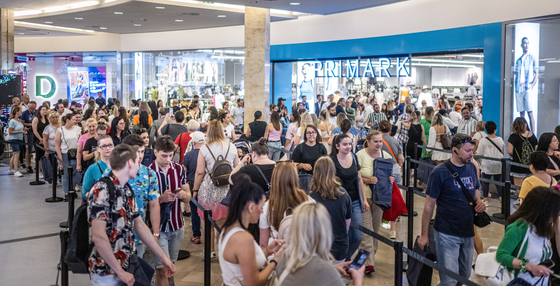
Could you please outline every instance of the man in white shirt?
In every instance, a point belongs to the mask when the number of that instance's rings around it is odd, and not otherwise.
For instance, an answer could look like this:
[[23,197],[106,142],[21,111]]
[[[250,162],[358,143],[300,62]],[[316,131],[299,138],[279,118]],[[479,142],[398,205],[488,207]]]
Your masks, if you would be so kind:
[[460,121],[458,125],[457,133],[462,133],[472,137],[476,132],[476,130],[477,120],[472,117],[468,107],[462,107],[464,108],[460,111],[462,112],[463,120]]
[[337,119],[336,108],[336,104],[333,102],[328,105],[327,110],[329,114],[329,120],[332,125],[337,126]]
[[369,117],[374,111],[373,105],[375,104],[375,98],[369,98],[364,106],[364,110],[362,115],[365,121],[366,120],[369,118]]
[[425,101],[426,103],[426,107],[428,106],[432,106],[433,108],[433,102],[431,93],[427,92],[424,92],[420,93],[417,101],[416,104],[417,109],[419,109],[421,110],[426,108],[422,106],[422,102]]
[[242,130],[244,123],[244,103],[243,99],[238,98],[236,102],[237,103],[237,107],[232,110],[231,114],[233,117],[233,121],[234,125],[238,126],[241,125],[240,129],[241,128]]
[[22,110],[22,113],[26,111],[27,109],[28,111],[28,107],[30,100],[30,98],[25,92],[22,96],[22,102],[21,106]]
[[438,112],[443,118],[444,125],[448,127],[449,130],[451,130],[452,134],[455,134],[457,129],[457,124],[455,124],[449,117],[448,119],[449,113],[446,109],[440,109]]
[[334,94],[330,94],[327,98],[327,102],[324,104],[323,105],[322,109],[328,110],[328,106],[329,107],[331,103],[335,103],[336,104],[334,101]]

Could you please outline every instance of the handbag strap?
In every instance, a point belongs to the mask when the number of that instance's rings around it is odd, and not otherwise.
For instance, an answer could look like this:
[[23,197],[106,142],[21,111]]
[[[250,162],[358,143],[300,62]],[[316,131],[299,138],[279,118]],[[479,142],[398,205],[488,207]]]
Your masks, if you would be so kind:
[[559,168],[558,166],[550,156],[548,156],[551,163],[552,163],[556,170],[560,169]]
[[385,139],[382,138],[382,140],[386,147],[388,148],[392,155],[395,160],[397,160],[397,159],[392,149]]
[[444,164],[446,168],[450,171],[453,177],[460,186],[463,192],[469,201],[473,204],[473,209],[476,205],[476,203],[471,195],[467,190],[460,178],[458,174],[451,165],[450,159],[444,163]]
[[[484,138],[486,139],[490,142],[491,142],[493,146],[499,150],[501,154],[502,153],[503,155],[503,153],[502,149],[498,147],[496,143],[491,140],[490,138],[486,137]],[[557,165],[556,168],[557,169],[558,169]]]
[[259,166],[255,164],[252,165],[259,171],[259,172],[262,177],[266,183],[268,187],[269,191],[271,186],[270,183],[264,174]]
[[64,126],[61,126],[61,129],[62,137],[64,141],[67,146],[68,149],[70,149],[70,147],[67,142],[65,138],[65,135],[63,130]]

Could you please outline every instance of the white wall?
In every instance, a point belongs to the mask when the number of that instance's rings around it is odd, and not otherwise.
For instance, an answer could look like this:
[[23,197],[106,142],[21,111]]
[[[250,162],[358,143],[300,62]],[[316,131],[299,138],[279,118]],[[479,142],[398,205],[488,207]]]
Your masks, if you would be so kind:
[[[534,3],[521,0],[410,0],[404,2],[373,8],[325,16],[309,16],[294,20],[271,23],[271,45],[376,37],[444,29],[542,16],[560,14],[560,7],[557,0],[540,0]],[[80,51],[109,51],[120,50],[124,52],[139,51],[236,47],[243,47],[244,26],[233,26],[220,28],[154,33],[111,35],[100,33],[94,36],[54,37],[15,37],[15,52],[57,52]]]

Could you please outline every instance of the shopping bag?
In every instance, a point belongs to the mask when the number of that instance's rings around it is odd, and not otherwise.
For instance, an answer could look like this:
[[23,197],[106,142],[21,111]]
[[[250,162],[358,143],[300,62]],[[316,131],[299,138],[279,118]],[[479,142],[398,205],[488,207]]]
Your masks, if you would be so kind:
[[[413,258],[408,261],[408,268],[406,272],[407,281],[410,286],[431,286],[432,279],[433,269],[417,260],[412,256],[409,257]],[[413,251],[430,260],[435,261],[435,255],[430,249],[429,245],[425,245],[424,250],[421,250],[417,242],[418,238],[417,236],[414,246]]]
[[383,212],[383,217],[382,215],[383,220],[390,221],[395,221],[399,216],[408,212],[407,209],[406,204],[403,199],[400,190],[398,186],[395,182],[393,182],[392,191],[392,200],[391,207]]

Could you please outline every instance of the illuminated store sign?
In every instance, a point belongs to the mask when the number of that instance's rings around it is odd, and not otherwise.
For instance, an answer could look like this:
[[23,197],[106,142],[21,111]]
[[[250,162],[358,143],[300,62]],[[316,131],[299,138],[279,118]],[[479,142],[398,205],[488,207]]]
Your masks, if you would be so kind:
[[398,57],[390,59],[385,57],[384,58],[370,59],[341,60],[337,60],[315,61],[309,64],[314,71],[316,77],[332,77],[353,78],[398,77],[411,77],[411,62],[410,57]]
[[[54,80],[51,76],[43,75],[37,75],[35,80],[36,94],[37,97],[42,97],[46,99],[47,99],[51,97],[55,94],[56,90],[56,83]],[[43,89],[43,83],[48,83],[49,89]]]

